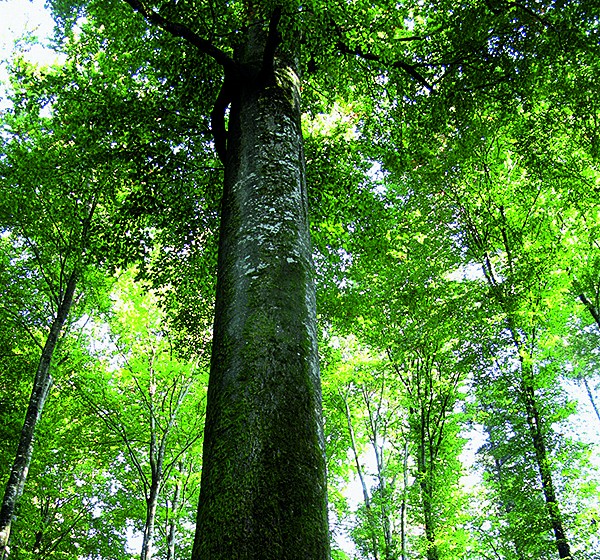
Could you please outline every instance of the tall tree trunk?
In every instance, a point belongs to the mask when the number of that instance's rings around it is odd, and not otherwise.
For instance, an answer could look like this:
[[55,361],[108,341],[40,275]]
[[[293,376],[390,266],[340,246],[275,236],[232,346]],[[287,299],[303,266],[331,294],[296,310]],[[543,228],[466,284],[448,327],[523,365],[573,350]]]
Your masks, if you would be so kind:
[[[594,305],[583,293],[579,295],[580,301],[584,304],[593,318],[597,325],[600,330],[600,312],[597,305]],[[597,407],[593,396],[589,386],[586,378],[582,378],[582,380],[586,389],[590,402],[597,417],[600,421],[600,414]],[[597,296],[596,299],[597,302]]]
[[409,444],[408,440],[408,436],[406,436],[404,447],[403,470],[403,487],[400,511],[400,520],[401,560],[406,560],[407,556],[407,533],[406,529],[407,519],[407,502],[408,480],[408,448]]
[[[525,405],[528,428],[535,451],[536,461],[542,484],[542,488],[548,513],[555,538],[558,554],[561,559],[571,559],[570,549],[562,522],[562,518],[555,491],[552,474],[544,439],[535,395],[533,367],[531,363],[532,357],[529,353],[525,343],[527,336],[522,337],[517,322],[511,312],[509,303],[503,290],[503,286],[493,269],[489,255],[485,252],[484,273],[488,283],[496,299],[506,313],[508,326],[516,353],[519,359],[521,375],[520,383],[523,400]],[[501,229],[512,277],[512,264],[511,248],[506,228]],[[501,206],[502,218],[506,220]]]
[[376,423],[372,417],[370,407],[369,411],[372,436],[371,443],[374,453],[377,471],[377,477],[380,495],[381,505],[381,510],[380,521],[384,539],[384,556],[385,560],[393,560],[394,556],[394,543],[391,520],[388,511],[388,506],[387,481],[384,464],[383,447],[378,447],[377,436]]
[[322,560],[329,558],[324,447],[321,420],[321,397],[317,347],[314,278],[308,223],[304,157],[300,125],[299,82],[294,67],[279,60],[265,78],[265,38],[251,25],[240,58],[242,69],[230,109],[221,222],[216,308],[204,443],[202,475],[193,560],[247,559]]
[[50,371],[52,358],[63,327],[67,319],[72,304],[77,282],[77,274],[73,272],[68,281],[41,354],[16,454],[8,481],[5,490],[0,515],[0,559],[5,560],[9,554],[9,549],[8,545],[11,527],[17,503],[23,492],[33,451],[35,430],[42,413],[52,382]]
[[580,301],[585,305],[589,312],[592,316],[598,327],[600,328],[600,311],[597,306],[596,306],[587,298],[585,294],[581,293],[579,296]]
[[143,533],[142,548],[141,546],[140,560],[151,560],[153,551],[153,544],[154,530],[159,494],[160,484],[160,480],[153,480],[146,502],[146,515]]
[[431,477],[431,467],[428,463],[427,458],[427,437],[424,429],[425,423],[424,413],[422,413],[417,454],[417,477],[419,481],[425,533],[427,549],[427,560],[438,560],[439,556],[435,540],[435,523],[433,511],[433,489]]
[[[166,540],[167,548],[166,560],[175,560],[175,541],[177,522],[177,516],[181,494],[182,483],[178,480],[176,484],[173,498],[171,502],[171,506],[169,519],[168,519]],[[183,465],[180,463],[180,472],[183,472]]]
[[45,530],[50,523],[51,516],[50,513],[50,497],[46,497],[41,500],[40,509],[40,521],[41,521],[39,530],[35,533],[35,539],[33,547],[33,551],[34,555],[39,556],[41,551]]
[[378,560],[379,554],[379,543],[373,511],[371,504],[371,497],[366,482],[362,466],[360,462],[359,453],[357,448],[351,414],[347,399],[342,397],[344,401],[347,424],[350,440],[352,450],[358,477],[360,481],[363,494],[363,499],[367,515],[367,519],[368,523],[371,542],[371,552],[374,560]]
[[583,377],[582,376],[581,380],[584,385],[591,405],[595,413],[595,414],[599,421],[600,421],[600,411],[599,411],[597,406],[591,389],[588,382],[587,378]]
[[[187,383],[180,388],[177,400],[159,440],[158,433],[160,429],[160,423],[157,419],[154,400],[156,380],[154,374],[155,349],[154,348],[149,361],[150,380],[148,396],[146,400],[150,417],[150,436],[149,459],[151,474],[150,484],[146,494],[146,514],[140,560],[151,560],[153,552],[154,531],[158,501],[164,477],[164,464],[169,436],[176,421],[181,406],[189,390],[191,382]],[[177,384],[171,386],[171,399],[175,396]]]
[[541,425],[534,389],[532,384],[533,374],[530,365],[526,364],[524,358],[520,356],[522,379],[521,388],[525,403],[528,427],[534,447],[537,465],[540,476],[548,514],[551,522],[558,553],[560,559],[571,559],[570,549],[563,526],[562,518],[556,494],[549,461]]

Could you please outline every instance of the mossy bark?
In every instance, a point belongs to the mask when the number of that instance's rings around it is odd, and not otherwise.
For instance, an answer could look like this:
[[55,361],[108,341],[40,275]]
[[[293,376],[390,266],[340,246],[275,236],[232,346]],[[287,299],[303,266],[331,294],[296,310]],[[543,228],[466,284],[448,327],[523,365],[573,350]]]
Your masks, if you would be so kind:
[[308,223],[305,175],[300,119],[298,79],[291,65],[275,58],[273,72],[264,79],[264,38],[250,32],[240,58],[241,76],[230,109],[222,215],[215,324],[205,432],[201,489],[193,554],[193,560],[274,559],[329,559],[324,448],[321,421],[321,399],[317,347],[314,283]]

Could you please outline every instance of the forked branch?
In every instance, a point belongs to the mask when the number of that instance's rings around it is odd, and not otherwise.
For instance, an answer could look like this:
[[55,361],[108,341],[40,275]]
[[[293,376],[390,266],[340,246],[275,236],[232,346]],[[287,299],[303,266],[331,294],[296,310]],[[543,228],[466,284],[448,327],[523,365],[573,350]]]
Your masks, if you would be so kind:
[[261,73],[260,77],[263,83],[269,81],[273,74],[273,64],[276,50],[281,40],[281,36],[278,30],[278,27],[282,12],[281,6],[277,6],[271,16],[269,24],[269,29],[264,51]]

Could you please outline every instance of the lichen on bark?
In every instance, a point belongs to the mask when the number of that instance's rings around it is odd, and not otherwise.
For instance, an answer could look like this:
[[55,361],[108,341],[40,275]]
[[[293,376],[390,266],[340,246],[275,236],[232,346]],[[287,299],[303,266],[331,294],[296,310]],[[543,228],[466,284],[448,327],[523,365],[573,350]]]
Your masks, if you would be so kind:
[[315,299],[300,118],[298,81],[293,68],[276,60],[273,79],[265,81],[258,78],[264,62],[256,57],[263,52],[261,34],[247,34],[248,45],[240,61],[246,77],[231,104],[227,143],[212,364],[207,407],[201,495],[193,559],[329,559],[324,450],[321,420],[321,399],[317,348]]

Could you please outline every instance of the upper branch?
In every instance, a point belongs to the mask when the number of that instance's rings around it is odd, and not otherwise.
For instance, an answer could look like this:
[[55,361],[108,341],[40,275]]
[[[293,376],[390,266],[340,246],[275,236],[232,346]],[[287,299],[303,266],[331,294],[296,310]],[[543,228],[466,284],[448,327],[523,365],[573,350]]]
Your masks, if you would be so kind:
[[275,52],[281,40],[281,36],[278,30],[278,26],[281,16],[282,10],[281,6],[277,6],[273,12],[269,24],[269,29],[264,51],[261,72],[261,77],[263,81],[267,81],[273,72],[273,63],[275,55]]
[[[418,72],[414,66],[399,60],[391,63],[392,68],[400,69],[404,71],[423,86],[429,91],[433,91],[433,86]],[[366,60],[374,61],[384,65],[384,62],[380,56],[371,53],[365,52],[362,49],[358,48],[353,49],[339,40],[337,44],[343,54],[349,54],[357,56]]]
[[600,315],[599,311],[587,297],[583,292],[579,296],[580,301],[584,304],[600,328]]
[[139,13],[149,22],[160,27],[169,33],[174,36],[183,38],[198,49],[212,58],[227,71],[235,69],[235,63],[230,56],[207,40],[201,37],[185,25],[169,21],[153,10],[147,7],[139,0],[125,0],[134,10]]

